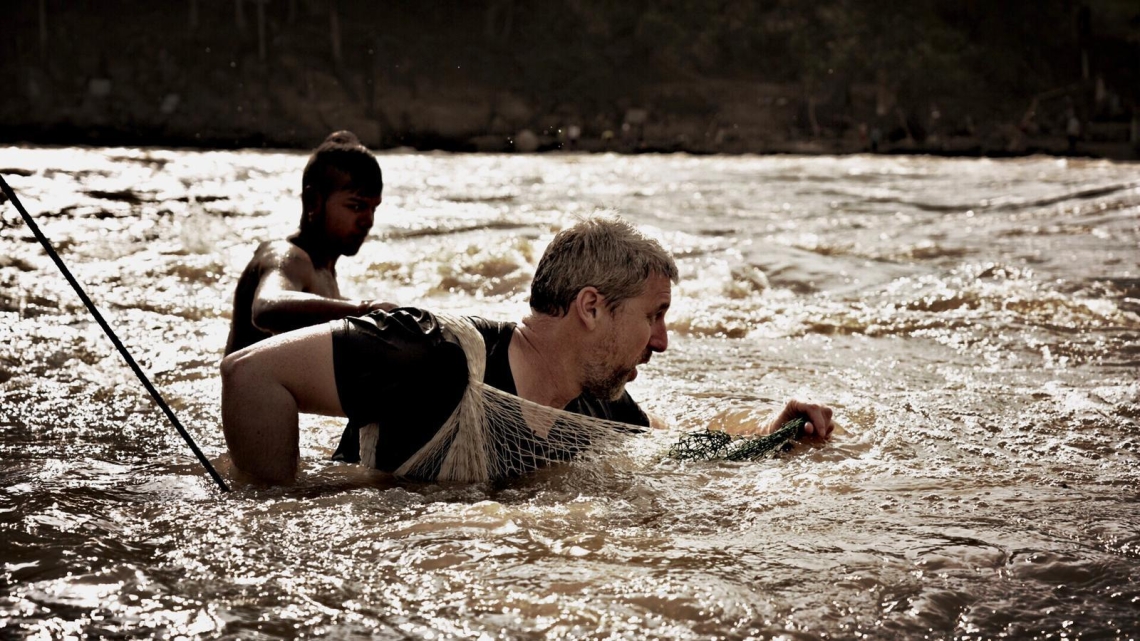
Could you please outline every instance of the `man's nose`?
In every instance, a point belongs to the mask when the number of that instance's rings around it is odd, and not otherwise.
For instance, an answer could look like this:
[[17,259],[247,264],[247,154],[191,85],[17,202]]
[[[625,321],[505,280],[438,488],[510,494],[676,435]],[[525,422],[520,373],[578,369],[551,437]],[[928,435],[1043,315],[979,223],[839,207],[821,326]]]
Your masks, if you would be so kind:
[[649,349],[656,353],[664,352],[668,346],[668,332],[665,324],[663,320],[655,322],[649,343]]

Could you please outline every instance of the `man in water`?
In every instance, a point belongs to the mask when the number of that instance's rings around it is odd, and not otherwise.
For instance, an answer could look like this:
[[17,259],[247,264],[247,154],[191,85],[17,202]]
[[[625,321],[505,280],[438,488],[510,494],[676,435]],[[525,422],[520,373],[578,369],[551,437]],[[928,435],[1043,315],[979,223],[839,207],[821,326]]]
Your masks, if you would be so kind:
[[[451,329],[431,313],[412,307],[347,319],[276,336],[223,359],[222,424],[233,464],[242,471],[269,482],[286,482],[294,478],[299,460],[298,412],[350,417],[352,423],[378,425],[373,466],[395,473],[422,450],[451,417],[469,385],[468,355]],[[517,324],[468,319],[481,336],[487,356],[482,383],[544,407],[646,427],[650,421],[625,390],[641,366],[668,347],[665,317],[671,303],[671,285],[679,278],[675,261],[659,244],[619,219],[593,216],[558,233],[540,259],[531,288],[530,313]],[[832,430],[830,408],[791,400],[770,424],[776,427],[796,416],[807,418],[806,435],[827,438]],[[480,453],[510,447],[503,443],[488,443],[472,450]],[[534,452],[516,452],[510,455],[521,461]]]
[[351,316],[362,316],[374,310],[391,310],[396,305],[368,300],[349,300],[341,296],[336,276],[336,264],[340,256],[353,256],[358,252],[373,224],[375,211],[380,202],[383,187],[381,170],[375,158],[350,131],[339,131],[330,135],[311,155],[303,173],[302,203],[303,211],[298,230],[285,239],[262,242],[241,275],[234,294],[231,327],[225,351],[227,355],[277,334]]

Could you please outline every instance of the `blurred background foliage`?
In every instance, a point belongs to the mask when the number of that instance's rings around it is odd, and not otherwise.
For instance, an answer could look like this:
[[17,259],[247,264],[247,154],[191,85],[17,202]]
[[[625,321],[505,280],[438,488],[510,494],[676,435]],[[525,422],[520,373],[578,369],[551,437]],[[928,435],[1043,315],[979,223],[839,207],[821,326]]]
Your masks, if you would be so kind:
[[[1045,100],[1056,98],[1049,126],[1063,109],[1081,109],[1083,118],[1131,118],[1140,99],[1140,6],[1133,0],[813,0],[629,0],[618,3],[600,0],[364,1],[334,0],[8,0],[2,14],[4,38],[0,46],[0,79],[12,94],[0,109],[0,133],[11,140],[51,131],[62,137],[137,127],[156,136],[186,137],[191,128],[213,131],[207,138],[249,137],[260,122],[266,142],[290,142],[280,123],[298,111],[289,101],[322,99],[325,77],[338,87],[337,101],[357,106],[378,122],[384,144],[397,144],[412,129],[430,128],[417,120],[431,96],[463,88],[488,95],[470,100],[492,103],[485,129],[491,131],[502,91],[526,103],[525,113],[511,121],[542,130],[553,114],[585,121],[585,127],[617,127],[631,107],[649,108],[651,115],[714,118],[735,95],[724,86],[774,85],[797,102],[796,131],[817,136],[878,117],[909,119],[919,131],[932,112],[957,121],[1019,123],[1035,103],[1046,112]],[[103,86],[92,79],[113,79],[114,108],[97,105]],[[859,92],[878,94],[874,115],[861,113]],[[1114,113],[1094,114],[1107,90],[1116,101]],[[165,102],[161,116],[178,113],[190,128],[149,113]],[[466,135],[479,128],[454,126]]]

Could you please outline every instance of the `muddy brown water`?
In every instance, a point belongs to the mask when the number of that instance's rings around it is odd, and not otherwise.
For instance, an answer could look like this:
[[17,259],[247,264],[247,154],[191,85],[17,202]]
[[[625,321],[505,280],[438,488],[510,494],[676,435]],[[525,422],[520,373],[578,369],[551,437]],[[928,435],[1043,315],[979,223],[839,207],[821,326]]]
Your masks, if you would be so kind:
[[[393,153],[380,155],[387,186],[375,228],[360,254],[339,265],[345,293],[500,319],[521,316],[535,262],[553,233],[577,214],[612,206],[676,253],[682,274],[669,316],[671,344],[629,387],[637,400],[671,426],[595,463],[564,465],[508,483],[465,486],[409,483],[327,462],[341,422],[316,416],[302,421],[303,473],[295,487],[216,490],[9,204],[0,213],[0,634],[16,638],[674,638],[1136,638],[1140,633],[1140,178],[1136,164],[1045,158],[995,160],[882,157],[496,156]],[[257,240],[285,235],[297,224],[302,153],[80,148],[0,148],[2,172],[208,456],[225,469],[217,374],[235,279]],[[716,422],[755,423],[789,395],[832,403],[845,433],[762,462],[679,464],[660,457],[680,433]]]

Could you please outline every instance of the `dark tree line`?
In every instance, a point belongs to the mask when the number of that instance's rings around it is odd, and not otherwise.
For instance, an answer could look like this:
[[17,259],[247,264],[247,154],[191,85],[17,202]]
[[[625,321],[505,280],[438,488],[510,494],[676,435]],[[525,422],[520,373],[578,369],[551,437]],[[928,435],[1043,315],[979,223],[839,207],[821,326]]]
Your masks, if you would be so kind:
[[794,84],[820,104],[837,102],[855,85],[887,87],[903,106],[935,103],[971,113],[1017,115],[1037,95],[1101,78],[1133,105],[1140,99],[1140,8],[1130,0],[857,0],[546,0],[418,1],[288,0],[187,0],[183,3],[157,3],[141,0],[12,0],[1,17],[8,37],[0,45],[0,80],[10,87],[27,87],[29,79],[65,94],[79,77],[111,73],[110,68],[130,69],[144,95],[160,76],[175,76],[182,89],[221,82],[229,68],[255,68],[269,82],[300,82],[297,68],[335,73],[367,103],[384,86],[419,86],[425,82],[474,84],[505,89],[544,105],[572,103],[588,111],[638,96],[640,90],[658,83],[695,83],[716,80]]

